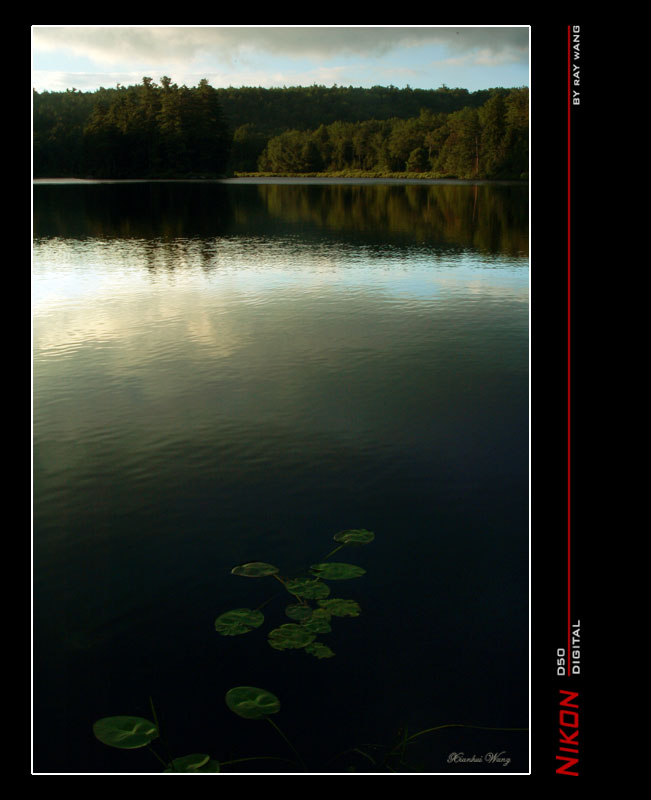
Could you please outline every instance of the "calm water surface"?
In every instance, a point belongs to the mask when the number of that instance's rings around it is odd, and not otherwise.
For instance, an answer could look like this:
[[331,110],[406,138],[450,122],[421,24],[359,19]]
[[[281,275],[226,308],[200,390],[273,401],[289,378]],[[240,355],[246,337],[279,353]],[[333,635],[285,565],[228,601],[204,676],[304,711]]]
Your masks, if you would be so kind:
[[[335,754],[365,742],[389,744],[401,725],[412,731],[452,722],[497,727],[528,726],[528,293],[527,190],[521,187],[457,186],[139,183],[34,186],[33,330],[34,429],[34,770],[42,772],[156,772],[159,764],[147,751],[121,752],[97,743],[90,728],[97,718],[121,714],[148,715],[152,695],[175,756],[202,751],[222,760],[253,755],[287,756],[287,748],[270,726],[239,719],[224,705],[225,690],[240,684],[266,687],[282,699],[279,725],[300,746],[316,772]],[[265,628],[242,637],[221,637],[213,630],[215,616],[233,607],[255,607],[274,595],[279,584],[233,577],[230,568],[245,561],[268,560],[290,573],[322,559],[338,530],[359,527],[376,531],[376,542],[342,557],[366,568],[366,576],[337,585],[333,595],[357,599],[363,616],[338,622],[324,639],[338,655],[322,662],[302,652],[277,652],[266,645],[266,631],[283,621],[283,596],[271,603]],[[450,752],[507,751],[512,772],[527,771],[527,734],[453,729],[423,736],[411,762],[429,772],[468,771],[446,762]],[[249,771],[283,771],[271,761],[242,764]],[[326,768],[346,770],[346,758]]]

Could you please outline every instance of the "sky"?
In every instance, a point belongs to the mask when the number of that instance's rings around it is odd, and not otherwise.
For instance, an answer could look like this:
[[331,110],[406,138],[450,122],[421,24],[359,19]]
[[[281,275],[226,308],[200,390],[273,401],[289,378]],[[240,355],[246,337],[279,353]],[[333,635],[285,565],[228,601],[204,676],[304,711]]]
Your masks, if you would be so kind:
[[32,31],[32,86],[38,91],[61,91],[74,88],[83,91],[139,84],[145,75],[157,82],[164,74],[180,85],[196,86],[203,77],[215,88],[248,86],[271,87],[325,85],[364,87],[389,86],[436,89],[443,85],[471,90],[529,85],[529,30],[527,26],[474,27],[468,26],[444,27],[334,26],[324,27],[252,26],[202,27],[182,26],[33,26]]

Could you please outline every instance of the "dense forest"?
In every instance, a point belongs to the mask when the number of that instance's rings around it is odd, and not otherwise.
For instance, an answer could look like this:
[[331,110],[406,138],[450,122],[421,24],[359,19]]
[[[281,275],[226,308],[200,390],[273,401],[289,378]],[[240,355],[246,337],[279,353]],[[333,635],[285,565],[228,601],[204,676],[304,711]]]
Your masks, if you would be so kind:
[[146,76],[139,85],[86,92],[33,92],[33,177],[157,178],[221,176],[240,173],[307,174],[410,175],[436,177],[514,179],[528,177],[528,89],[489,89],[477,92],[445,87],[433,90],[387,88],[313,87],[215,89],[204,79],[194,88],[180,87],[164,76],[158,84]]

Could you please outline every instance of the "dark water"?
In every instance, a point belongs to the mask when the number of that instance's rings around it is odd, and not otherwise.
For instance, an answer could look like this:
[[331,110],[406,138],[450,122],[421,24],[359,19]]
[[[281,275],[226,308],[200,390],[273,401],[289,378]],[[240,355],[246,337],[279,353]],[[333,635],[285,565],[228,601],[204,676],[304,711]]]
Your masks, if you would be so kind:
[[[223,694],[235,685],[261,686],[277,694],[283,707],[275,719],[308,761],[310,772],[366,770],[372,763],[358,755],[327,761],[342,751],[367,743],[389,745],[402,725],[411,732],[449,723],[494,727],[528,727],[528,190],[516,186],[136,184],[35,185],[33,290],[34,468],[34,770],[38,772],[159,772],[160,766],[150,752],[109,749],[93,738],[91,726],[99,717],[128,714],[150,717],[149,696],[153,697],[174,757],[201,751],[221,760],[258,755],[292,757],[283,740],[264,722],[242,720],[226,708]],[[329,660],[269,648],[265,634],[283,620],[284,596],[265,606],[266,626],[245,636],[223,638],[214,631],[214,618],[232,608],[257,606],[283,589],[272,579],[242,579],[229,574],[235,564],[256,560],[277,564],[286,575],[318,561],[333,547],[332,535],[348,527],[374,530],[375,543],[334,557],[364,566],[365,577],[333,584],[333,596],[356,598],[364,610],[360,618],[335,621],[333,633],[319,637],[338,654]],[[528,734],[451,728],[424,735],[410,749],[409,762],[426,771],[527,772]],[[509,765],[448,764],[452,752],[470,756],[502,751]],[[241,763],[240,771],[284,771],[282,761]]]

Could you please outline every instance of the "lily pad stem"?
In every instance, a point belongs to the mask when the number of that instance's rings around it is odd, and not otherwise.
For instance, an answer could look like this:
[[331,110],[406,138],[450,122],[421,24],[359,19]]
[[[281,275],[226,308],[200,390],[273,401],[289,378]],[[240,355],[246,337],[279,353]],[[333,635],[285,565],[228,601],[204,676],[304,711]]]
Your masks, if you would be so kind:
[[265,606],[273,600],[280,596],[280,594],[276,594],[261,603],[255,610],[259,611]]
[[327,559],[333,555],[345,546],[345,544],[342,544],[337,547],[325,556],[324,555],[323,560]]
[[149,696],[149,701],[154,721],[160,737],[169,759],[170,764],[172,765],[173,771],[176,771],[173,758],[165,736],[163,734],[154,705],[153,700],[151,696]]
[[278,761],[291,764],[295,766],[297,765],[297,762],[292,760],[283,758],[275,757],[244,757],[246,758],[232,759],[234,760],[224,761],[220,762],[220,766],[224,766],[234,764],[250,761],[263,760],[271,760]]
[[482,730],[499,731],[527,731],[527,728],[490,727],[455,723],[457,724],[445,724],[420,731],[401,740],[399,744],[390,751],[389,755],[393,754],[401,747],[404,755],[404,748],[406,744],[412,741],[416,738],[424,734],[448,728],[457,727]]
[[160,756],[153,748],[150,743],[150,745],[148,745],[148,749],[157,759],[164,767],[168,766],[166,763]]
[[294,753],[298,760],[304,771],[307,772],[307,767],[300,755],[294,746],[283,732],[275,722],[268,716],[265,716],[266,719],[279,734],[284,740]]
[[328,763],[329,764],[341,757],[349,753],[359,753],[371,762],[375,766],[377,766],[377,761],[368,754],[359,748],[353,747],[336,755],[329,760]]

